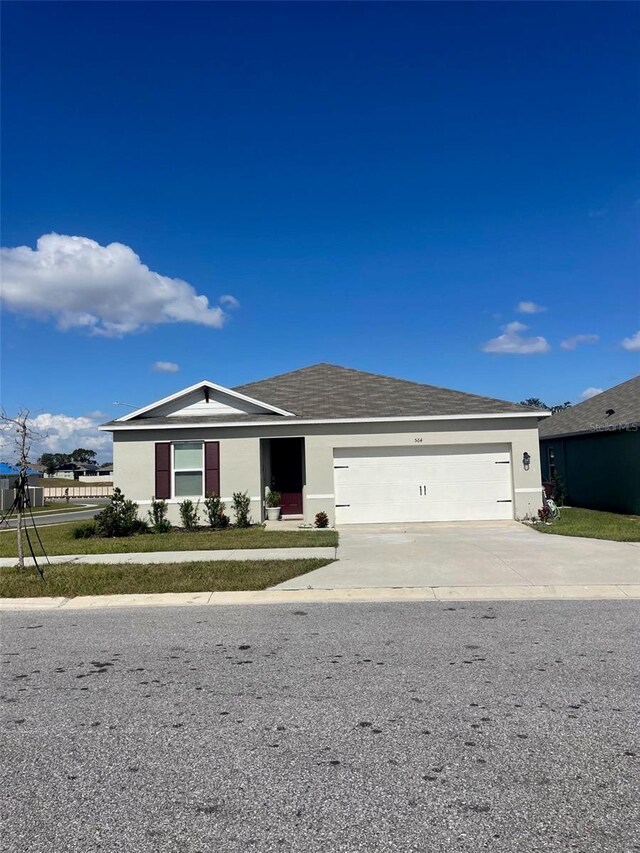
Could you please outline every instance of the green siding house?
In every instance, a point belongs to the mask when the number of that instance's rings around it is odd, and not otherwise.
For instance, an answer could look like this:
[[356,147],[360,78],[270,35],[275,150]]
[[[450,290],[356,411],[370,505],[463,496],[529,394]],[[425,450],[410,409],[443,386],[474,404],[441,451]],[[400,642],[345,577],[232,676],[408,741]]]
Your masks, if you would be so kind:
[[573,506],[631,514],[640,514],[640,375],[541,422],[539,426],[542,476],[548,482],[556,474],[567,488],[566,504]]

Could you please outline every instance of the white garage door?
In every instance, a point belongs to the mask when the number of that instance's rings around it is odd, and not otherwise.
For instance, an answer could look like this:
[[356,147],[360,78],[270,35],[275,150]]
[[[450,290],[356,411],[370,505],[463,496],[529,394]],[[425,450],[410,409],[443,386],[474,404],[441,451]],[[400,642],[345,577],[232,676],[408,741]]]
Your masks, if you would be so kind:
[[513,517],[511,464],[509,445],[472,445],[463,447],[452,446],[426,447],[336,448],[334,452],[334,471],[336,518],[337,524],[432,521],[509,519]]

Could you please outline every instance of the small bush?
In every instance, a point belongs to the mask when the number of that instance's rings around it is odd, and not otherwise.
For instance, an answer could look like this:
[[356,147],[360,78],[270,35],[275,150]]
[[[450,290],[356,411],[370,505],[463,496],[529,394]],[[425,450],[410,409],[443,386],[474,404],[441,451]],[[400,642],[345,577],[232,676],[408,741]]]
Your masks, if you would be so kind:
[[148,513],[152,529],[156,533],[165,533],[171,531],[171,524],[167,518],[168,506],[166,500],[157,500],[153,496],[151,504],[151,508]]
[[247,528],[251,526],[250,509],[250,498],[247,492],[242,493],[238,492],[233,494],[233,500],[232,504],[235,515],[235,523],[238,528]]
[[194,506],[193,500],[186,499],[179,504],[179,512],[183,528],[188,531],[192,531],[197,530],[199,523],[199,499]]
[[137,517],[138,505],[133,501],[127,500],[119,488],[115,488],[112,496],[110,505],[96,515],[95,522],[97,535],[104,538],[125,537],[138,533],[148,533],[148,524]]
[[272,508],[276,508],[281,506],[281,493],[277,491],[269,490],[266,497],[266,506]]
[[329,520],[328,516],[325,512],[321,511],[316,514],[314,524],[316,528],[327,528],[329,525]]
[[219,496],[211,492],[204,500],[205,512],[209,525],[213,529],[223,529],[229,526],[229,518],[225,513],[226,505],[221,500]]
[[86,522],[88,523],[81,524],[75,527],[72,534],[74,539],[89,539],[97,536],[97,530],[95,522]]
[[567,489],[563,481],[559,475],[555,473],[552,478],[553,491],[550,497],[553,499],[557,506],[561,507],[563,506],[567,496]]

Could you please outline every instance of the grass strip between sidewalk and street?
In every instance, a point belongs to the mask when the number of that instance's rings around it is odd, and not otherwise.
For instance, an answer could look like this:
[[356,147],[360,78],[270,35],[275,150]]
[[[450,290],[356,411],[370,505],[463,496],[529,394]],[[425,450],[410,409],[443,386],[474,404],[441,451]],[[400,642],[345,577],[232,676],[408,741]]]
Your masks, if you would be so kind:
[[[189,533],[178,531],[159,534],[153,533],[117,538],[74,539],[73,532],[78,523],[73,522],[65,524],[38,527],[47,556],[90,554],[143,553],[158,551],[249,549],[308,547],[335,547],[339,541],[337,531],[326,530],[267,531],[261,525],[245,529],[211,530],[201,530]],[[0,534],[0,557],[17,557],[17,544],[15,530]]]
[[332,560],[314,558],[310,559],[251,561],[210,561],[169,564],[91,564],[63,563],[44,567],[44,581],[34,568],[20,570],[16,567],[0,569],[0,598],[40,597],[72,597],[90,595],[235,591],[262,590],[329,564]]
[[625,542],[635,542],[640,541],[640,516],[626,515],[586,509],[562,507],[560,511],[560,518],[548,524],[534,524],[529,526],[541,533]]

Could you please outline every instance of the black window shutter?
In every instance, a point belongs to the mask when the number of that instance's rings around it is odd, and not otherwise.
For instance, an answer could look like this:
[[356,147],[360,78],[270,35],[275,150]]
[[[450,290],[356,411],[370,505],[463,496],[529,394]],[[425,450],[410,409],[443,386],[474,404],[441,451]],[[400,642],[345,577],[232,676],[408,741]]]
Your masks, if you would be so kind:
[[169,442],[155,443],[155,499],[166,499],[171,498],[171,445]]
[[205,442],[205,495],[214,494],[220,496],[220,463],[219,442]]

